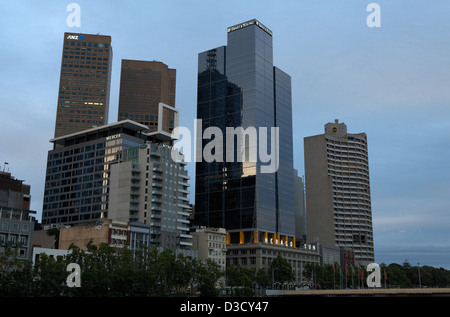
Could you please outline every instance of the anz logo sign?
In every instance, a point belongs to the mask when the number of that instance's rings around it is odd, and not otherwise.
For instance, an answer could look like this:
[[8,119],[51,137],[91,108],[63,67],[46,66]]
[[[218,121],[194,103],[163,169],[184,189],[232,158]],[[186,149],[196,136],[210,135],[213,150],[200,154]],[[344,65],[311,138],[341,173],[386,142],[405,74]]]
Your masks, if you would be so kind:
[[81,40],[85,39],[84,38],[83,35],[68,35],[66,39]]

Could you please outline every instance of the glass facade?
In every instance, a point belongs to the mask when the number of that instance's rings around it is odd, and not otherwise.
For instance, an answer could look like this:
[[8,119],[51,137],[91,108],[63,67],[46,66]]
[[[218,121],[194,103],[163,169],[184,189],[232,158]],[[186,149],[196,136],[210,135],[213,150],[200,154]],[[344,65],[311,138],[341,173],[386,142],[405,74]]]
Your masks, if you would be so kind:
[[90,222],[103,218],[107,219],[110,169],[111,164],[117,162],[123,150],[146,142],[133,130],[126,129],[123,125],[117,124],[103,129],[99,128],[51,140],[55,143],[54,149],[49,151],[48,155],[43,207],[42,225],[57,224],[73,225],[84,222]]
[[[238,232],[244,235],[230,235],[231,242],[262,240],[262,233],[282,234],[293,237],[295,235],[293,177],[292,132],[291,94],[290,77],[273,65],[272,33],[255,19],[228,29],[228,46],[222,46],[199,54],[198,69],[198,97],[197,118],[202,120],[202,134],[209,127],[219,127],[223,134],[222,160],[209,162],[204,159],[196,164],[196,195],[195,224],[210,227],[224,227],[229,233]],[[244,148],[246,153],[257,153],[257,160],[252,160],[248,157],[243,162],[239,162],[236,155],[239,149],[236,137],[233,147],[227,146],[228,137],[226,127],[241,127],[247,131],[252,127],[256,128],[258,142],[251,142],[247,139]],[[261,161],[260,138],[266,138],[267,149],[265,154],[275,153],[278,146],[279,156],[279,170],[271,173],[261,172],[261,168],[269,163]],[[276,148],[271,147],[271,127],[279,127],[279,144],[275,143]],[[210,139],[203,138],[202,149],[208,146]],[[231,151],[235,158],[232,162],[227,156]],[[267,135],[261,134],[261,128],[267,128]]]

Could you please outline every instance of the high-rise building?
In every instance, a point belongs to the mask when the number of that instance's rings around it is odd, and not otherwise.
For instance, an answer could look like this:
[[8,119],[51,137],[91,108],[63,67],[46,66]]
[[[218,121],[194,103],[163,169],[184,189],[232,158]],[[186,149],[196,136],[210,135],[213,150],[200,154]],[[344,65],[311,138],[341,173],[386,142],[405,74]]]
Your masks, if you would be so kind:
[[53,149],[48,152],[42,218],[42,225],[56,224],[75,225],[86,222],[94,222],[99,219],[107,218],[108,212],[110,177],[111,164],[118,162],[124,149],[145,144],[146,136],[141,132],[148,128],[141,124],[128,120],[117,122],[52,139]]
[[318,241],[321,245],[330,246],[336,246],[354,251],[355,262],[365,264],[374,262],[374,250],[369,172],[367,137],[365,133],[351,134],[347,132],[347,125],[336,120],[335,122],[325,124],[325,133],[323,134],[304,138],[305,172],[306,200],[307,236],[308,241]]
[[[189,252],[192,245],[189,224],[190,208],[188,195],[189,179],[182,154],[171,145],[173,141],[170,134],[162,130],[146,133],[149,127],[130,120],[123,120],[118,122],[52,139],[54,147],[48,154],[42,221],[42,225],[68,225],[73,226],[91,224],[97,224],[106,219],[127,223],[149,225],[149,244],[161,248],[169,248]],[[178,118],[177,109],[160,103],[159,107],[170,109]],[[164,122],[164,114],[158,120]]]
[[69,134],[104,125],[108,123],[108,119],[111,73],[112,59],[111,36],[74,33],[64,33],[59,90],[54,138]]
[[[270,243],[287,246],[295,246],[294,183],[292,129],[291,80],[288,75],[273,65],[272,32],[260,22],[254,19],[228,28],[228,36],[227,45],[219,47],[200,53],[198,57],[198,93],[197,114],[203,139],[201,145],[204,155],[210,144],[212,138],[217,146],[210,154],[216,158],[204,157],[196,163],[195,217],[194,222],[196,226],[226,228],[228,244],[261,243]],[[204,136],[217,127],[224,137],[220,140],[218,135],[207,137]],[[269,162],[263,155],[273,154],[273,161]],[[270,163],[275,163],[272,169],[266,169]],[[242,152],[244,160],[238,159]],[[261,143],[268,145],[265,150]],[[279,127],[277,140],[277,130],[273,127]]]
[[294,170],[294,187],[295,197],[294,201],[295,205],[295,209],[296,239],[300,243],[306,242],[306,213],[305,196],[305,192],[304,181],[303,177],[298,176],[297,170]]
[[[148,126],[150,131],[156,131],[158,127],[159,110],[168,111],[168,109],[159,109],[159,103],[163,103],[168,106],[175,107],[176,77],[176,70],[168,68],[166,64],[156,61],[124,60],[122,59],[119,101],[118,121],[129,119]],[[175,125],[173,113],[166,113],[165,119],[162,123],[166,132],[171,132]]]
[[130,148],[124,151],[122,158],[118,164],[112,164],[110,182],[109,217],[114,220],[144,223],[150,225],[150,245],[177,250],[190,249],[192,246],[189,223],[190,209],[188,196],[189,192],[189,177],[185,168],[186,163],[181,160],[174,161],[172,157],[172,151],[176,151],[176,157],[180,158],[178,150],[161,142],[157,143],[154,135],[152,143]]

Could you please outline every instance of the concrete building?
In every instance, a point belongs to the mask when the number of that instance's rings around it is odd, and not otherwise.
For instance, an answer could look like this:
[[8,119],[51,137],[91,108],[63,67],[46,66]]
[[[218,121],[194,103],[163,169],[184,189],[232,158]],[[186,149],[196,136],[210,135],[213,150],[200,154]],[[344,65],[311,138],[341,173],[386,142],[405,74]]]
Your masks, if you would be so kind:
[[0,255],[4,254],[7,248],[18,249],[18,258],[22,260],[31,260],[35,220],[34,216],[37,212],[29,210],[31,201],[30,189],[30,185],[24,184],[22,180],[15,179],[10,172],[0,171]]
[[374,261],[374,250],[370,188],[368,153],[367,137],[365,133],[353,134],[347,133],[347,126],[335,119],[335,122],[325,124],[325,134],[308,137],[304,138],[307,232],[307,238],[309,242],[318,242],[325,246],[337,246],[343,248],[348,248],[354,251],[355,262],[365,265]]
[[35,264],[42,256],[42,254],[44,254],[51,258],[58,259],[56,258],[60,257],[64,258],[71,253],[71,250],[65,250],[49,248],[35,247],[33,247],[32,258],[32,264],[35,265]]
[[89,242],[90,242],[94,245],[98,245],[104,243],[117,247],[124,247],[129,245],[129,239],[130,225],[126,222],[114,221],[110,219],[104,219],[106,220],[70,227],[61,227],[59,233],[59,245],[58,249],[68,250],[72,243],[85,251]]
[[[188,249],[192,247],[189,218],[191,207],[189,203],[189,177],[185,168],[186,163],[182,161],[174,161],[172,157],[173,152],[177,157],[183,158],[177,149],[169,145],[163,144],[165,138],[162,134],[160,143],[151,143],[127,149],[123,154],[122,159],[111,167],[111,178],[109,218],[124,221],[134,221],[149,225],[151,233],[150,243],[163,248],[178,249]],[[158,138],[156,134],[152,134],[153,142]]]
[[239,265],[246,268],[258,270],[262,269],[272,277],[272,273],[269,269],[271,262],[279,255],[283,257],[291,266],[294,274],[293,283],[298,285],[307,282],[306,278],[303,273],[304,268],[306,264],[320,264],[320,251],[317,244],[306,244],[298,246],[296,248],[264,243],[258,243],[250,244],[227,244],[227,264],[234,265]]
[[210,228],[200,227],[202,228],[197,228],[193,231],[191,233],[193,237],[193,249],[198,251],[198,259],[203,261],[210,260],[220,265],[221,269],[225,272],[226,264],[226,255],[227,251],[226,238],[226,233],[225,229],[221,228]]
[[0,206],[13,208],[18,209],[29,210],[31,201],[30,189],[31,189],[30,185],[24,184],[22,180],[15,179],[12,174],[8,172],[0,171]]
[[294,190],[295,196],[294,200],[295,208],[295,230],[296,244],[300,245],[306,241],[306,215],[305,194],[305,190],[304,181],[303,177],[298,176],[298,171],[294,169]]
[[32,254],[32,243],[33,239],[35,218],[32,216],[37,213],[33,211],[0,206],[0,255],[4,254],[7,248],[18,249],[18,259],[25,260],[31,260]]
[[64,33],[64,37],[62,53],[59,90],[57,106],[55,129],[55,138],[69,134],[100,126],[108,123],[110,88],[111,77],[112,57],[111,36],[95,34]]

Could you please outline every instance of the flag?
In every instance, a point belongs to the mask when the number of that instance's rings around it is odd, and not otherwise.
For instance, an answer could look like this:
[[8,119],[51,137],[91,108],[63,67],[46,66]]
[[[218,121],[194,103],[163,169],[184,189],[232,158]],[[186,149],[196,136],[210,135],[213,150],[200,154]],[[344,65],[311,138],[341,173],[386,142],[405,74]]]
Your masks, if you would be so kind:
[[349,276],[349,273],[347,265],[346,268],[345,266],[347,276]]
[[384,275],[386,282],[388,279],[387,274],[385,269],[384,271]]

